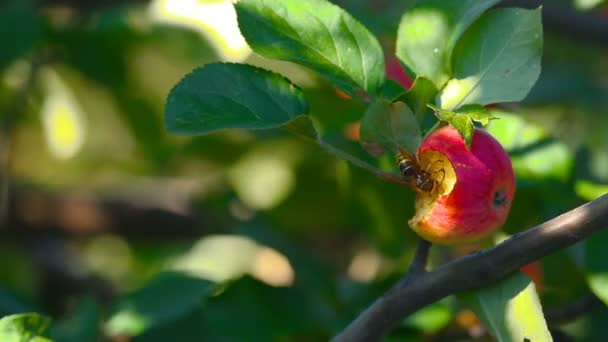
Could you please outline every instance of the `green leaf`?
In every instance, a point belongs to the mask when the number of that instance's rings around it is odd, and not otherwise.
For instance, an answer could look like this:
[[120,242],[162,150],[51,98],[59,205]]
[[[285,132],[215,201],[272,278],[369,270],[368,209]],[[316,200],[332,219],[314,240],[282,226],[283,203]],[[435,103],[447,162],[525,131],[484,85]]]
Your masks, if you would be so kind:
[[595,295],[608,305],[608,265],[606,262],[606,258],[608,254],[606,251],[606,246],[608,246],[608,231],[603,231],[585,241],[585,267],[587,274],[587,281],[591,289]]
[[580,10],[589,10],[601,4],[604,0],[574,0],[574,4],[577,9]]
[[452,318],[452,311],[448,305],[441,303],[436,303],[425,307],[407,318],[403,323],[404,326],[418,329],[426,333],[435,333],[449,324]]
[[94,299],[92,298],[84,298],[78,305],[72,313],[65,319],[56,323],[52,326],[50,335],[57,341],[64,342],[97,341],[99,334],[99,322],[101,318],[100,311]]
[[0,319],[0,341],[5,342],[51,342],[51,340],[43,336],[43,335],[50,325],[50,319],[35,313],[24,313],[7,316]]
[[591,201],[607,193],[608,193],[608,184],[603,184],[581,179],[576,181],[575,186],[575,191],[578,196],[583,199],[587,201]]
[[452,125],[459,133],[463,138],[468,149],[470,147],[472,140],[475,128],[470,118],[464,115],[460,114],[455,114],[449,121],[450,125]]
[[335,146],[321,138],[315,127],[311,117],[307,116],[300,116],[283,126],[286,130],[300,137],[316,143],[327,152],[338,158],[348,161],[356,166],[376,174],[382,172],[355,155],[349,153],[342,149]]
[[389,103],[385,101],[377,101],[370,106],[361,121],[361,141],[364,147],[371,155],[379,156],[387,152],[396,153],[399,148],[403,148],[412,153],[416,152],[422,140],[421,132],[417,121],[411,110],[405,103],[401,102]]
[[144,287],[122,298],[115,304],[105,328],[108,334],[112,335],[123,334],[134,336],[156,326],[170,322],[188,314],[203,304],[205,299],[211,295],[216,289],[216,284],[202,279],[175,272],[165,272],[160,274]]
[[0,7],[0,21],[2,24],[0,27],[0,44],[3,48],[0,51],[0,69],[2,69],[15,59],[21,56],[30,50],[40,36],[40,23],[36,14],[37,12],[33,5],[32,1],[18,1],[15,0],[3,3]]
[[467,147],[470,147],[475,127],[473,123],[471,118],[465,114],[459,113],[445,109],[439,109],[431,105],[426,105],[433,110],[437,118],[448,123],[456,129],[463,138]]
[[401,84],[391,79],[386,79],[386,80],[381,89],[380,92],[381,97],[386,100],[392,102],[396,100],[401,96],[403,96],[406,91]]
[[538,78],[541,68],[540,64],[542,52],[543,38],[540,8],[535,10],[528,10],[516,8],[494,10],[483,16],[468,29],[459,42],[453,54],[454,78],[448,82],[440,95],[441,107],[449,109],[457,108],[462,105],[474,103],[483,105],[492,103],[518,101],[524,99]]
[[438,119],[445,121],[455,128],[463,138],[467,147],[470,147],[475,128],[473,121],[479,122],[483,125],[487,125],[492,120],[497,118],[493,116],[491,112],[481,105],[466,105],[455,111],[444,109],[439,109],[430,104],[426,106],[433,110]]
[[451,78],[451,56],[455,45],[459,38],[469,25],[474,21],[487,9],[499,2],[499,0],[423,0],[417,2],[415,6],[405,13],[401,20],[398,31],[397,44],[397,55],[401,61],[419,77],[423,76],[431,80],[439,90],[447,80]]
[[219,295],[211,299],[205,309],[205,318],[202,322],[210,335],[205,341],[243,341],[252,342],[285,341],[294,340],[293,336],[306,341],[318,341],[327,339],[326,333],[337,326],[337,316],[333,307],[328,304],[325,294],[312,291],[306,286],[296,285],[289,287],[272,287],[246,276],[232,283]]
[[539,299],[534,285],[529,278],[521,273],[517,273],[495,285],[465,294],[460,297],[476,314],[488,330],[499,342],[526,341],[542,342],[544,341],[553,341],[546,324]]
[[417,77],[412,86],[411,89],[400,98],[412,108],[415,114],[420,122],[423,116],[427,109],[427,104],[433,101],[437,93],[437,89],[431,80],[424,77]]
[[290,121],[283,126],[283,128],[292,133],[296,135],[305,139],[312,140],[316,142],[319,138],[319,134],[314,125],[310,116],[301,115]]
[[484,126],[488,124],[491,120],[498,119],[497,117],[493,116],[489,110],[483,106],[476,104],[471,104],[463,106],[457,110],[457,113],[466,115],[472,120],[480,123]]
[[178,134],[204,134],[223,129],[234,128],[261,129],[275,128],[285,124],[297,117],[308,112],[308,105],[301,90],[280,75],[248,65],[225,63],[214,63],[194,70],[178,83],[171,91],[168,97],[165,109],[165,123],[168,130]]
[[239,26],[244,37],[255,52],[267,58],[286,60],[310,67],[352,95],[357,93],[357,88],[361,88],[370,94],[375,94],[383,84],[385,76],[385,67],[382,49],[376,38],[361,24],[345,11],[325,0],[309,0],[305,1],[295,0],[241,0],[236,5]]

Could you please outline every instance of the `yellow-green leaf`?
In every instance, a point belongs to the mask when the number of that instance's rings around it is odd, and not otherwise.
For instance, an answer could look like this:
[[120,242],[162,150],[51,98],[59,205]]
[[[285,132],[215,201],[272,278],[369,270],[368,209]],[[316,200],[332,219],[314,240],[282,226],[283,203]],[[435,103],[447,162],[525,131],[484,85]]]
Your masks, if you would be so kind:
[[461,298],[469,308],[473,310],[489,332],[494,337],[500,342],[526,341],[535,342],[545,342],[552,341],[552,337],[548,329],[534,283],[522,273],[518,273],[492,286],[464,294]]

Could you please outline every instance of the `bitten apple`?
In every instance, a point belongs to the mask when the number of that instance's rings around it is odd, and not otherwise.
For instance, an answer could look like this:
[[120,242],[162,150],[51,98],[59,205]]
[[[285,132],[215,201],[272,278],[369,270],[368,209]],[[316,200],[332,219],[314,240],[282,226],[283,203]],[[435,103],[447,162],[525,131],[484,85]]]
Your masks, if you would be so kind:
[[476,129],[470,148],[467,148],[463,139],[453,127],[446,126],[434,132],[424,140],[417,152],[417,157],[422,167],[430,171],[433,177],[440,185],[436,192],[416,194],[416,214],[408,223],[424,239],[439,244],[449,245],[470,243],[481,239],[496,231],[503,225],[508,215],[515,192],[515,180],[511,161],[507,153],[497,141],[485,131]]

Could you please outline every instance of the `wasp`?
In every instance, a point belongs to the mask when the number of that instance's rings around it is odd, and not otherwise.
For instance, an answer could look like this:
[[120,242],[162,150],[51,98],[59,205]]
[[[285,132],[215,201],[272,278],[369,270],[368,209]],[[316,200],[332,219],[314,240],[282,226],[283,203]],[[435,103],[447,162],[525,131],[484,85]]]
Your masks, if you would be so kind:
[[396,155],[397,165],[404,179],[415,191],[431,193],[437,192],[439,187],[444,180],[439,181],[432,177],[432,174],[436,172],[443,172],[443,178],[445,178],[445,170],[441,169],[434,172],[429,171],[431,164],[424,169],[420,164],[417,158],[412,155],[405,149],[399,149]]

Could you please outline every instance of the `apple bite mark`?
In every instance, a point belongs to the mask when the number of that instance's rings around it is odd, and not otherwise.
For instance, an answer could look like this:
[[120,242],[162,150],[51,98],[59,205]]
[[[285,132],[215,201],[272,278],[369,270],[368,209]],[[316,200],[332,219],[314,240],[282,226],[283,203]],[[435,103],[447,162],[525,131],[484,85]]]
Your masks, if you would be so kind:
[[420,221],[430,214],[436,202],[440,197],[448,195],[453,189],[457,179],[455,172],[449,159],[443,153],[431,150],[428,150],[423,153],[419,153],[417,157],[421,167],[429,172],[436,185],[430,192],[417,192],[415,204],[416,209],[414,218],[410,221]]
[[435,243],[447,245],[470,243],[483,238],[494,232],[503,225],[509,213],[515,190],[515,180],[510,159],[507,153],[493,137],[484,131],[476,130],[469,150],[455,128],[447,126],[434,132],[422,143],[417,155],[422,165],[442,164],[446,174],[438,192],[429,194],[419,193],[416,199],[416,214],[409,222],[410,226],[425,239]]

